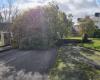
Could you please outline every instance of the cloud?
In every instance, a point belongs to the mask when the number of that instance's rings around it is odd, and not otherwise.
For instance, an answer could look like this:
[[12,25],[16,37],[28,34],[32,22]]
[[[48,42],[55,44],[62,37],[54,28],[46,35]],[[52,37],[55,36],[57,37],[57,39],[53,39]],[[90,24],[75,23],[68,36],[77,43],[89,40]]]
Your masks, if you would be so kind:
[[74,19],[77,19],[79,17],[83,17],[87,15],[93,16],[95,12],[100,12],[100,6],[98,6],[96,0],[61,0],[63,1],[58,0],[59,5],[61,10],[62,10],[67,13],[72,13],[74,15]]
[[18,0],[15,2],[16,3],[14,4],[19,6],[19,9],[26,10],[30,8],[33,8],[37,6],[42,6],[48,2],[48,0]]
[[[97,5],[97,1],[95,0],[56,0],[56,1],[58,4],[60,8],[60,10],[61,10],[67,13],[72,13],[75,17],[79,17],[87,15],[93,15],[97,10],[97,13],[100,9],[99,10],[100,7]],[[47,3],[53,1],[51,0],[17,0],[16,4],[18,5],[20,9],[27,9],[35,7],[39,5],[43,6],[44,5]]]

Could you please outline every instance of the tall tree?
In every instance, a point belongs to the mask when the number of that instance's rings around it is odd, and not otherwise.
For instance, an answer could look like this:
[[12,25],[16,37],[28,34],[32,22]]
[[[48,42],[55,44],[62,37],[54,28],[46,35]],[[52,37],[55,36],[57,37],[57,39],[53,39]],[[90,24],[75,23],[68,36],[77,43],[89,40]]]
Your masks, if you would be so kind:
[[68,35],[68,31],[69,33],[72,26],[73,22],[72,24],[72,18],[67,16],[65,12],[60,11],[58,6],[57,3],[53,2],[54,3],[49,3],[49,7],[48,5],[44,10],[45,10],[45,17],[49,27],[50,27],[51,31],[55,34],[52,36],[55,36],[55,38],[64,38],[64,36]]
[[59,16],[58,23],[58,27],[57,31],[58,29],[58,34],[60,38],[64,38],[68,33],[68,21],[67,16],[64,12],[60,12],[59,10],[58,18]]
[[[65,13],[60,11],[58,5],[55,3],[50,3],[47,5],[42,7],[38,7],[34,9],[28,11],[23,14],[18,16],[14,21],[12,31],[14,35],[15,40],[18,40],[16,41],[18,45],[18,47],[19,47],[23,45],[23,47],[36,47],[36,45],[38,46],[42,46],[42,49],[44,45],[48,47],[49,46],[54,46],[54,45],[59,38],[63,38],[65,35],[66,37],[66,35],[68,31],[68,27],[67,23],[68,21],[67,17]],[[26,46],[29,45],[31,46]],[[23,43],[24,42],[26,43]]]
[[85,37],[87,36],[88,38],[88,36],[91,37],[92,37],[96,28],[94,21],[88,16],[86,16],[86,17],[80,20],[79,21],[80,34],[85,36],[82,36]]
[[68,32],[68,36],[71,36],[72,32],[73,24],[74,24],[72,20],[73,19],[73,15],[72,14],[68,14],[67,17],[68,18],[67,22]]
[[5,4],[1,4],[0,7],[1,14],[3,15],[3,21],[6,22],[12,22],[13,19],[17,16],[19,11],[18,7],[19,6],[14,4],[14,0],[7,0],[5,1],[6,3]]
[[[53,2],[54,3],[48,3],[50,4],[45,7],[44,8],[44,13],[45,11],[44,15],[46,23],[47,24],[50,31],[52,35],[50,36],[52,37],[56,39],[57,39],[57,34],[58,20],[58,16],[59,8],[57,4]],[[49,34],[48,33],[48,35],[49,35]]]
[[4,22],[3,21],[3,18],[0,12],[0,23]]

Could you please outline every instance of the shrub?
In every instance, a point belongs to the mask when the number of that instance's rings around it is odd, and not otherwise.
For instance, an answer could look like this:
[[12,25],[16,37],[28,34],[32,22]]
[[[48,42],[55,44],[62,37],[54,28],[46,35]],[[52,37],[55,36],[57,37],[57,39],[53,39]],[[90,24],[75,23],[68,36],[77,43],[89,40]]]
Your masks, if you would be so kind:
[[100,29],[96,29],[96,31],[94,33],[93,37],[96,38],[100,38]]

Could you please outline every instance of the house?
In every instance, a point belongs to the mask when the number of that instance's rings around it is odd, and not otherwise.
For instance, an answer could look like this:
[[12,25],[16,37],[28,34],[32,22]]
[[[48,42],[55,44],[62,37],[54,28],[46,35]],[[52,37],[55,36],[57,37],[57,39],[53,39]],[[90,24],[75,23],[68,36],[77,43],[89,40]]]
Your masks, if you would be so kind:
[[[86,16],[87,18],[91,18],[95,23],[95,24],[99,30],[100,28],[100,13],[99,12],[97,13],[93,14],[95,15],[90,16]],[[74,28],[78,33],[80,30],[79,25],[79,21],[81,21],[85,18],[78,18],[76,23],[74,24]]]
[[94,21],[96,26],[100,29],[100,13],[98,12],[97,14],[96,12],[92,18]]
[[79,31],[79,24],[77,23],[75,23],[72,28],[72,32],[71,30],[72,34],[72,36],[80,36]]
[[10,31],[11,23],[0,23],[0,46],[3,46],[10,45],[11,41],[11,32]]

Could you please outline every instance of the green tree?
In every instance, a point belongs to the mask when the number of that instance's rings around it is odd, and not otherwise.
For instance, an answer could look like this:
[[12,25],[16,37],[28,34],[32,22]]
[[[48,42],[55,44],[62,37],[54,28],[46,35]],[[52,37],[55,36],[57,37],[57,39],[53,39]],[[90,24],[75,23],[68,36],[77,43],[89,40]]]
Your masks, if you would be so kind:
[[80,26],[79,24],[80,29],[80,33],[81,35],[86,34],[90,37],[92,37],[96,28],[94,21],[89,17],[86,17],[81,20],[79,22]]
[[0,12],[0,23],[4,22],[3,21],[3,18]]
[[45,7],[44,11],[45,9],[45,17],[49,27],[50,28],[52,33],[53,33],[53,35],[56,39],[59,38],[57,39],[62,38],[63,38],[69,34],[67,33],[69,33],[73,23],[72,22],[72,17],[68,15],[68,17],[65,12],[60,11],[58,5],[55,3],[49,3],[49,6],[47,7]]
[[67,35],[68,31],[68,21],[67,17],[65,13],[60,11],[58,5],[56,3],[52,2],[47,5],[42,7],[38,7],[34,9],[32,9],[28,11],[23,14],[18,16],[14,21],[13,24],[12,31],[14,35],[14,39],[17,44],[18,47],[26,48],[24,47],[31,48],[36,48],[36,44],[38,49],[39,46],[39,48],[48,47],[54,46],[56,42],[59,38],[62,38]]
[[57,27],[59,38],[65,38],[63,37],[67,36],[69,28],[68,30],[68,22],[67,15],[63,12],[59,12],[58,17],[59,17],[58,24],[58,29]]
[[73,16],[72,14],[68,14],[67,26],[68,28],[68,36],[71,36],[73,24],[74,24],[72,20]]

